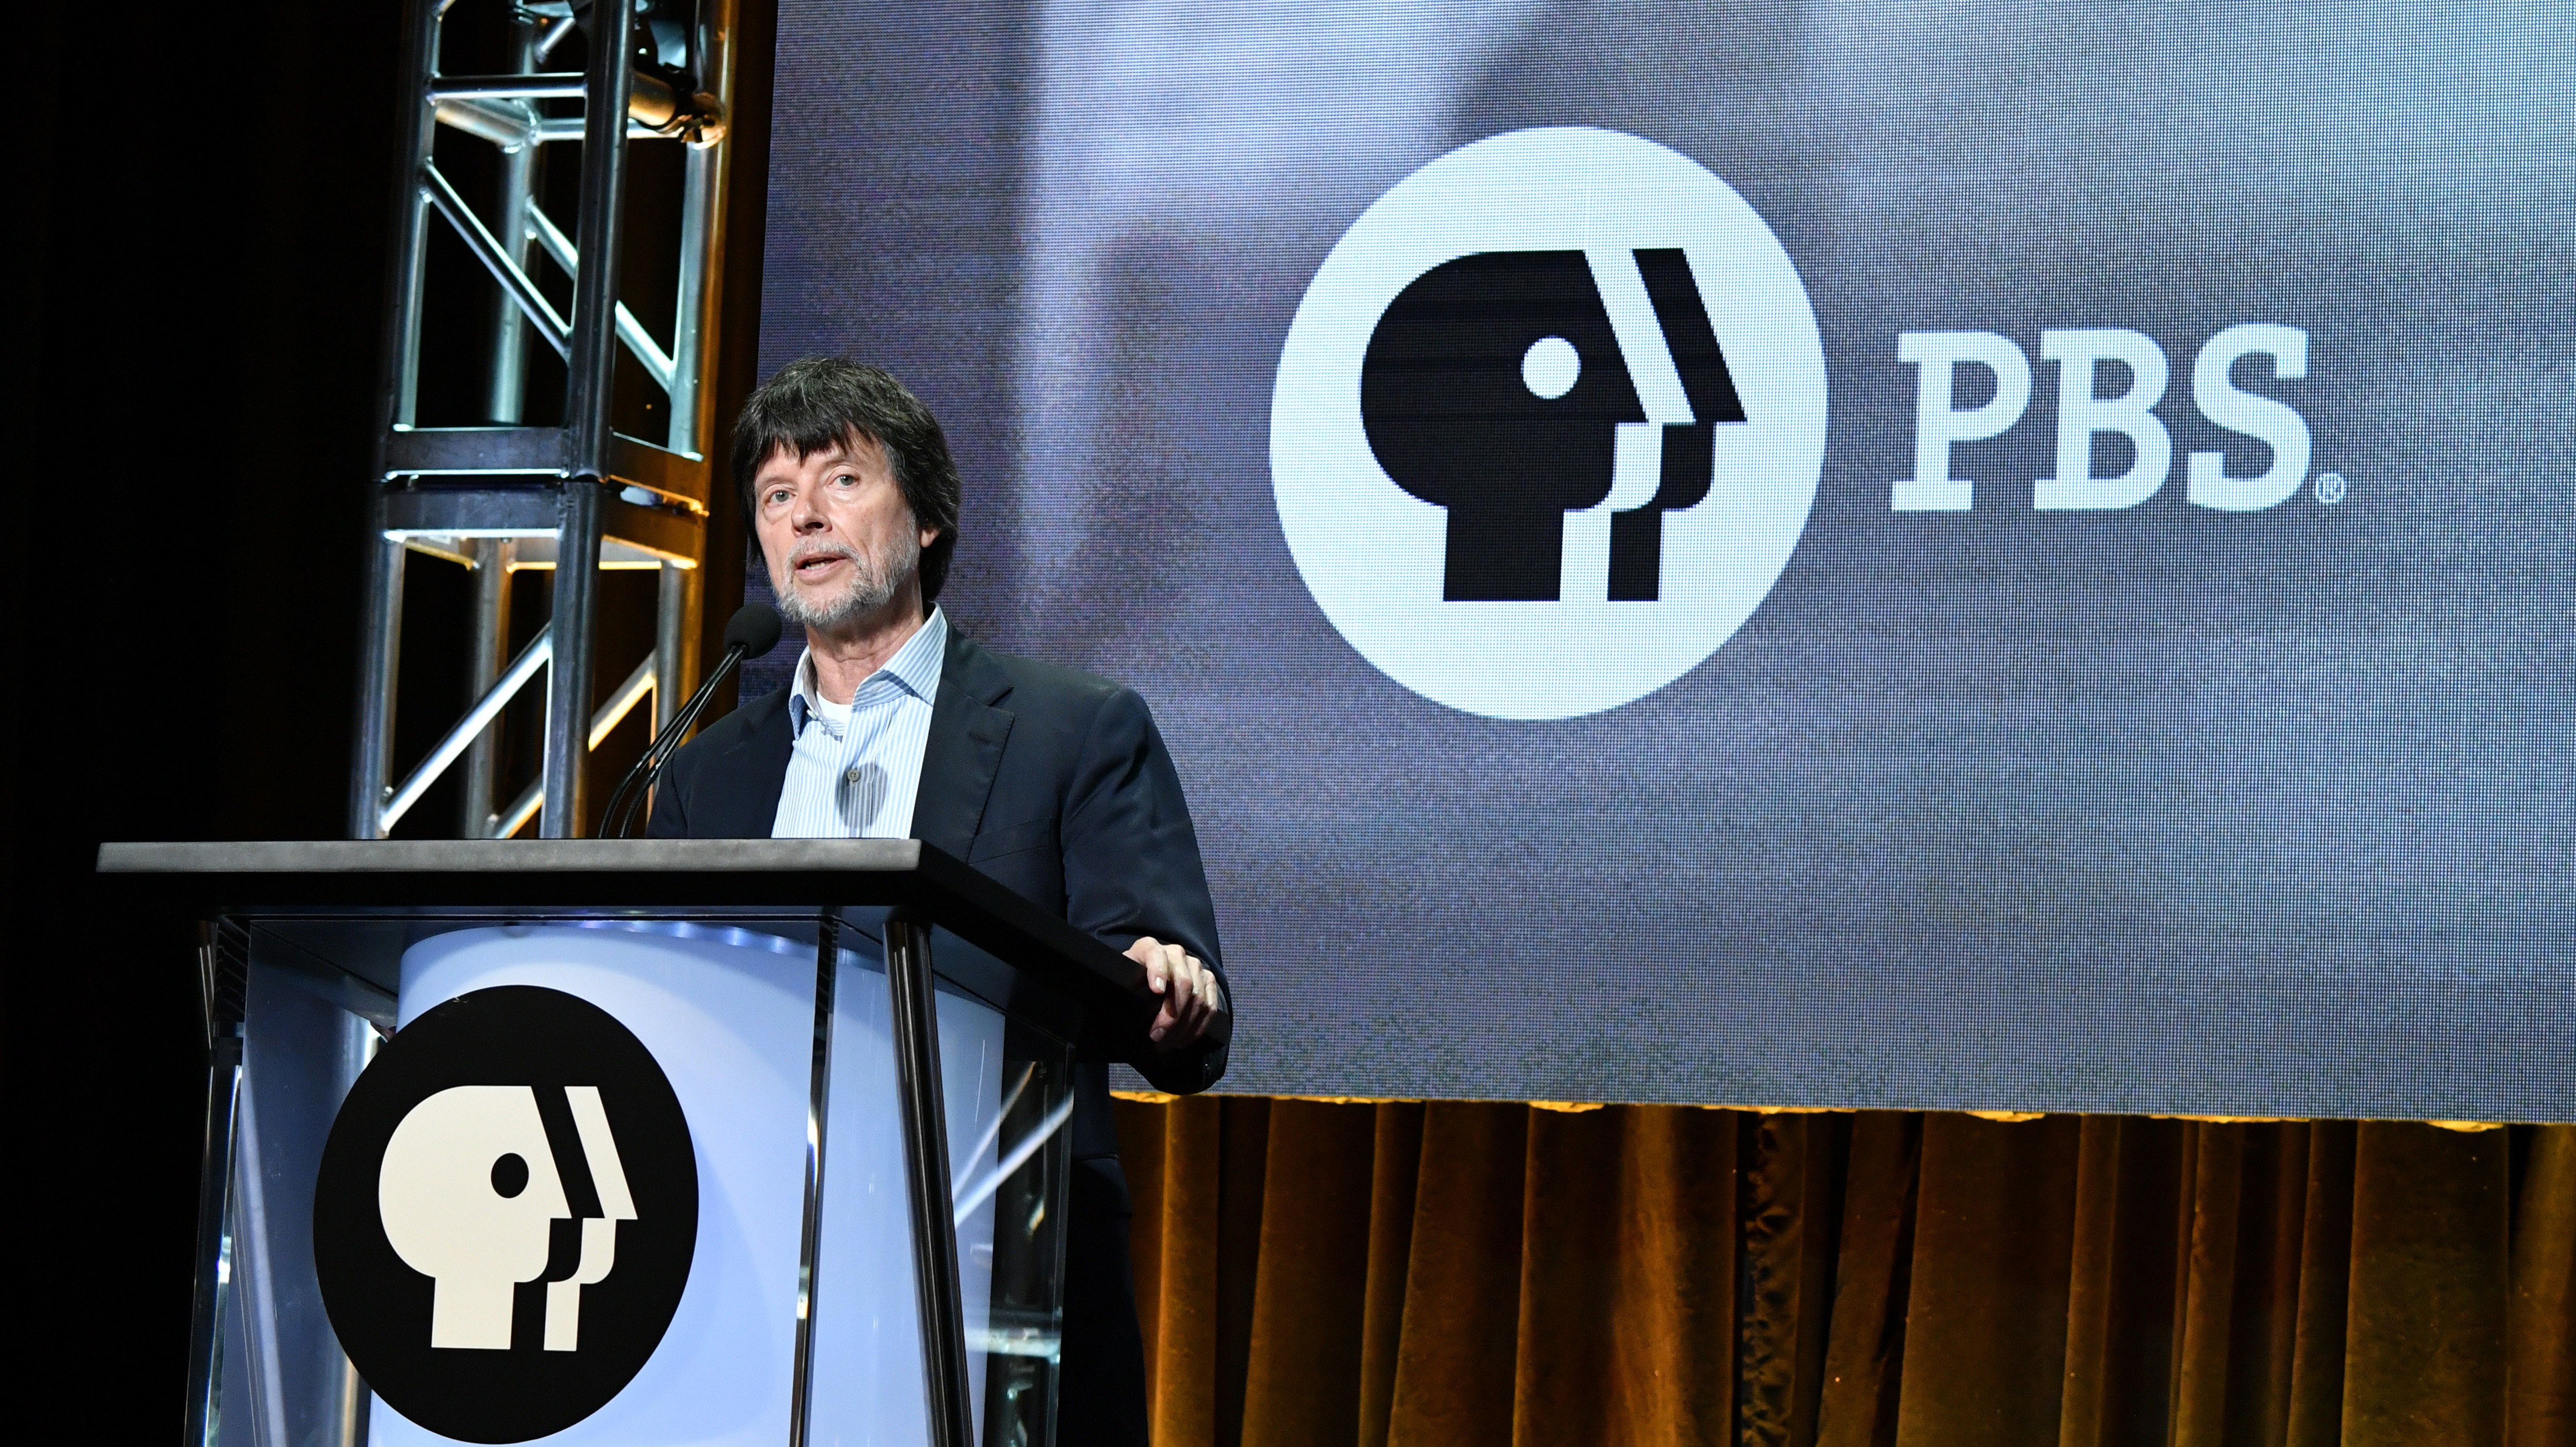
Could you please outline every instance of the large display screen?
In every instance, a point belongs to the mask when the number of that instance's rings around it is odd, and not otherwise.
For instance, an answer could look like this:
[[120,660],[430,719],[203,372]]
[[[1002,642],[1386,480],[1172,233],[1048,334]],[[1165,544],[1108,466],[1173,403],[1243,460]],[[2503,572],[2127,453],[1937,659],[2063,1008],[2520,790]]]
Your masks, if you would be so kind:
[[950,616],[992,645],[1107,674],[1151,702],[1190,792],[1244,1017],[1228,1088],[1289,1094],[2502,1119],[2576,1119],[2576,70],[2576,27],[2563,0],[2432,8],[2407,4],[940,4],[783,0],[773,118],[761,366],[826,352],[890,366],[939,411],[968,478]]

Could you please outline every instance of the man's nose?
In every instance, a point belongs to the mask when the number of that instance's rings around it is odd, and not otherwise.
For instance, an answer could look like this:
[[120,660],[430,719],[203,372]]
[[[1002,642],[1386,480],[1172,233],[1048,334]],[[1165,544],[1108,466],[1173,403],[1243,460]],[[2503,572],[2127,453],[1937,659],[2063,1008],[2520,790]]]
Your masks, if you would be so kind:
[[792,529],[800,533],[819,531],[828,528],[830,520],[817,492],[812,489],[799,489],[796,494],[791,520]]

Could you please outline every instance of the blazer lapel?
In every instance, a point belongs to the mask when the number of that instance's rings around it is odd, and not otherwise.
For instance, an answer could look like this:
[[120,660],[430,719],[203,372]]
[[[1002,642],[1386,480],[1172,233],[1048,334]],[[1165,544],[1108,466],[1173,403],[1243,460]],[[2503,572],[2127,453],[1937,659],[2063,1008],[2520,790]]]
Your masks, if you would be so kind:
[[707,766],[707,783],[693,798],[692,836],[704,838],[770,838],[792,753],[786,690],[782,688],[743,707],[747,737]]
[[929,728],[913,814],[912,835],[920,841],[964,859],[979,827],[1015,715],[994,705],[1011,690],[1008,676],[989,654],[952,624]]

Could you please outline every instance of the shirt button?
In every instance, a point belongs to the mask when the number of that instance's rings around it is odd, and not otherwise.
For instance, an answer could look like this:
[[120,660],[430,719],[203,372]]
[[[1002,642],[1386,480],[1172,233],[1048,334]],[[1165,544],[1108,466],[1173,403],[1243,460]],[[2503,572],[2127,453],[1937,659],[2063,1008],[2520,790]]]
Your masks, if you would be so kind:
[[852,767],[844,773],[844,782],[855,785],[860,781],[861,771],[858,767]]

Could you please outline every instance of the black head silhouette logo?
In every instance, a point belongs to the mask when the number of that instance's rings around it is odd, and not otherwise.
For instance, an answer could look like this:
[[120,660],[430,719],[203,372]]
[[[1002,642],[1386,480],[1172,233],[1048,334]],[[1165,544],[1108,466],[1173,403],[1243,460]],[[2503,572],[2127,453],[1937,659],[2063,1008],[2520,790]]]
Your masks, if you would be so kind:
[[[1601,505],[1615,484],[1616,427],[1648,420],[1583,252],[1557,250],[1472,254],[1444,263],[1416,278],[1389,304],[1370,338],[1361,373],[1361,419],[1370,448],[1388,475],[1407,492],[1448,511],[1443,596],[1448,601],[1553,601],[1559,599],[1565,514]],[[1683,251],[1665,247],[1633,253],[1692,412],[1691,423],[1664,426],[1659,485],[1649,502],[1612,516],[1609,599],[1652,602],[1660,593],[1662,514],[1699,504],[1711,490],[1713,425],[1747,420]]]
[[592,1415],[634,1379],[657,1349],[682,1297],[695,1248],[698,1196],[694,1148],[678,1098],[649,1050],[612,1015],[569,993],[507,985],[468,993],[425,1012],[393,1038],[349,1091],[326,1143],[313,1204],[315,1262],[324,1305],[342,1347],[374,1393],[413,1423],[449,1438],[488,1443],[519,1442],[558,1431]]

